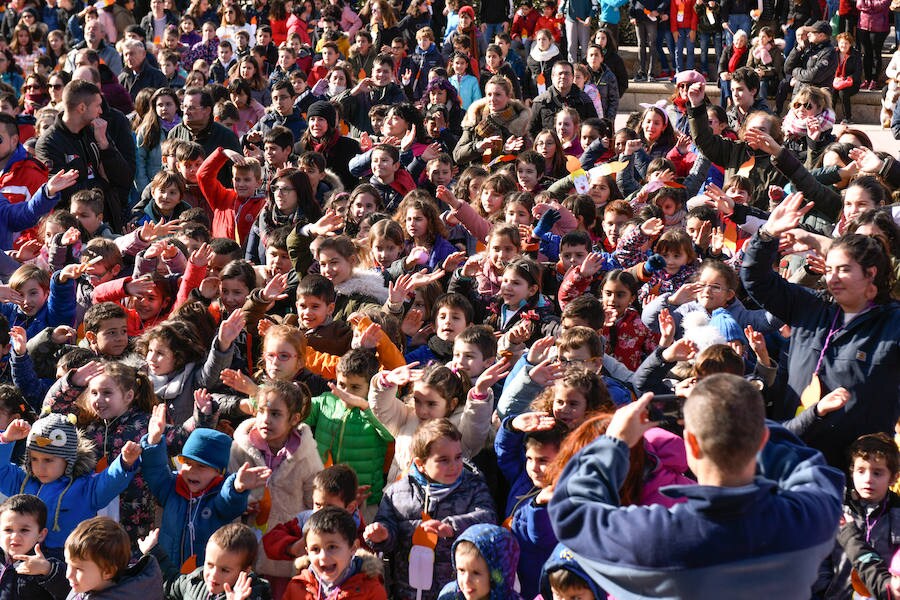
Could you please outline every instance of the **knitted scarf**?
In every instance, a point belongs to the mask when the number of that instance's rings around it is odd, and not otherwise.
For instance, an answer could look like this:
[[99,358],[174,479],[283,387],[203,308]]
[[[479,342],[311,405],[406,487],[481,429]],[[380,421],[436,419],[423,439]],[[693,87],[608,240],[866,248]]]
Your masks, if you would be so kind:
[[740,48],[736,47],[733,47],[733,54],[729,61],[728,66],[728,72],[732,73],[739,67],[744,56],[748,52],[747,47]]
[[[802,119],[796,115],[795,111],[791,108],[784,118],[782,126],[783,132],[786,136],[803,137],[807,136],[807,128],[808,118]],[[831,129],[835,121],[835,115],[834,111],[829,109],[812,118],[817,119],[820,123],[820,131],[824,132]]]
[[329,152],[337,143],[341,136],[339,131],[336,127],[327,133],[325,138],[321,140],[317,140],[311,137],[312,145],[313,146],[312,150],[327,156]]
[[769,65],[772,61],[772,58],[769,50],[766,46],[758,45],[752,49],[752,55],[759,61],[763,64]]

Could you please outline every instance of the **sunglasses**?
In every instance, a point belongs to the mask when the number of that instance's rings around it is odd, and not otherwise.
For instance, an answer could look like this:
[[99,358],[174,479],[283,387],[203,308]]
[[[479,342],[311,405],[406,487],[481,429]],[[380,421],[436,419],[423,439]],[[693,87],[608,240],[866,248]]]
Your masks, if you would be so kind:
[[27,91],[30,90],[40,90],[45,89],[44,86],[39,85],[35,84],[31,84],[23,86],[23,89]]
[[810,102],[803,103],[799,102],[794,102],[793,104],[793,108],[796,109],[803,107],[807,110],[812,110],[814,105]]
[[49,87],[54,90],[60,90],[64,88],[64,84],[60,83],[56,83],[54,84],[50,84]]

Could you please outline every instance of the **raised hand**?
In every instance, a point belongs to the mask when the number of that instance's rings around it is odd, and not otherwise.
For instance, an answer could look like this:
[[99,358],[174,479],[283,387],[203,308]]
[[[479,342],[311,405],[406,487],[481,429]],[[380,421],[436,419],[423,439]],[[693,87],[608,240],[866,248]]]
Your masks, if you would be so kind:
[[445,276],[445,270],[442,268],[438,268],[433,271],[421,270],[411,274],[410,281],[413,291],[434,282],[439,281]]
[[476,255],[468,258],[462,269],[462,275],[465,277],[474,277],[482,271],[486,258],[484,255]]
[[652,238],[661,234],[664,228],[664,223],[662,219],[654,217],[641,224],[640,228],[643,234]]
[[811,202],[804,206],[804,197],[802,192],[798,192],[790,195],[784,200],[771,212],[768,220],[762,228],[774,237],[778,237],[782,234],[798,226],[803,216],[812,210],[815,205]]
[[756,355],[759,363],[761,363],[766,366],[770,366],[769,355],[763,334],[757,331],[751,326],[751,325],[749,325],[744,328],[744,333],[752,350]]
[[29,240],[21,245],[19,249],[10,253],[12,257],[16,259],[18,262],[23,263],[33,259],[39,255],[43,245],[39,240]]
[[219,294],[220,278],[211,276],[210,277],[206,277],[202,280],[198,289],[202,297],[211,300],[216,298]]
[[69,246],[74,244],[80,240],[81,236],[80,230],[75,227],[69,227],[63,234],[60,240],[60,243],[65,246]]
[[824,276],[826,267],[825,264],[825,257],[814,250],[811,250],[806,258],[806,265],[809,271]]
[[519,152],[523,149],[525,145],[525,141],[523,137],[513,136],[506,140],[503,149],[504,153],[511,154],[515,154]]
[[147,555],[158,543],[160,528],[154,528],[149,532],[147,536],[138,540],[138,545],[139,549],[143,555]]
[[339,387],[334,382],[328,382],[327,384],[332,393],[345,404],[348,408],[357,408],[364,411],[370,407],[366,399],[346,391]]
[[426,163],[436,158],[441,154],[442,148],[440,144],[435,141],[427,146],[422,152],[419,158]]
[[208,267],[209,264],[214,254],[213,250],[205,241],[203,244],[191,253],[189,259],[192,264],[197,267]]
[[250,597],[252,590],[252,582],[249,574],[245,571],[241,571],[237,579],[233,588],[226,582],[223,587],[225,592],[225,596],[226,600],[245,600]]
[[53,175],[46,184],[47,192],[50,196],[54,196],[61,191],[70,187],[76,184],[80,176],[79,171],[71,168],[70,170],[60,171]]
[[703,104],[705,97],[705,82],[696,82],[691,84],[687,93],[692,107],[698,107]]
[[416,125],[412,124],[402,138],[400,144],[401,151],[407,151],[412,148],[413,143],[415,142],[416,136]]
[[[653,397],[652,392],[643,395],[637,400],[618,409],[614,414],[607,428],[606,435],[620,440],[630,447],[635,446],[642,438],[645,432],[658,424],[649,420],[648,406]],[[692,88],[697,85],[693,83]]]
[[64,283],[70,280],[74,280],[79,278],[90,269],[91,266],[87,262],[83,263],[71,263],[65,266],[59,273],[58,278],[60,283]]
[[22,575],[48,575],[51,570],[51,564],[45,557],[41,549],[40,544],[36,544],[34,549],[35,555],[13,555],[12,559],[19,562],[15,566],[16,572]]
[[261,298],[263,302],[270,303],[287,298],[288,297],[286,293],[284,293],[287,288],[287,281],[288,275],[285,273],[273,276],[261,292]]
[[857,147],[850,150],[850,156],[858,165],[860,170],[870,173],[877,173],[881,171],[884,166],[884,161],[871,149],[864,147]]
[[753,150],[761,150],[773,156],[779,155],[783,147],[777,143],[772,136],[762,129],[756,128],[748,128],[744,133],[744,140]]
[[660,346],[667,347],[673,342],[676,329],[676,323],[668,308],[663,308],[658,315],[658,319],[660,334]]
[[424,314],[422,310],[417,308],[413,308],[407,312],[401,324],[401,330],[406,336],[411,337],[420,331],[424,322]]
[[213,407],[212,397],[206,388],[199,388],[194,391],[194,403],[196,408],[201,414],[208,415],[212,413]]
[[445,273],[452,273],[461,265],[466,262],[467,256],[465,252],[460,251],[450,254],[444,261],[441,266],[441,270]]
[[361,331],[355,328],[353,337],[354,347],[372,349],[376,348],[381,338],[382,333],[382,329],[380,325],[376,323],[370,323],[365,329]]
[[715,256],[722,254],[725,240],[725,234],[722,228],[717,227],[712,230],[709,243],[709,250],[712,255]]
[[141,276],[143,277],[136,278],[125,284],[124,288],[127,295],[134,297],[141,297],[153,291],[156,285],[149,276]]
[[330,208],[320,219],[313,224],[309,226],[309,232],[314,236],[326,236],[335,232],[343,226],[343,218]]
[[224,149],[223,152],[230,161],[236,166],[246,166],[246,158],[241,154],[233,150],[228,149]]
[[53,343],[60,345],[68,343],[74,343],[76,339],[76,330],[72,327],[61,325],[53,329],[51,335],[51,339]]
[[223,351],[229,348],[243,330],[246,323],[246,319],[242,310],[234,310],[220,325],[217,336],[219,348]]
[[20,326],[13,326],[9,331],[13,352],[18,356],[23,356],[27,354],[27,335],[25,329]]
[[421,377],[423,371],[415,369],[419,364],[417,361],[412,363],[398,367],[390,371],[384,372],[384,378],[387,383],[399,387],[401,387],[411,382],[418,381]]
[[523,344],[529,340],[534,331],[534,322],[524,319],[514,325],[507,333],[507,338],[510,344],[514,345]]
[[86,387],[93,378],[103,373],[105,369],[102,363],[98,361],[91,361],[71,372],[70,380],[72,384],[78,387]]
[[144,253],[143,255],[145,259],[150,259],[159,257],[162,254],[167,242],[162,240],[158,240],[151,243],[151,244]]
[[157,445],[161,440],[167,424],[166,419],[166,403],[160,403],[153,407],[148,425],[147,442],[151,445]]
[[221,382],[239,392],[252,397],[257,391],[258,387],[254,381],[247,375],[239,371],[232,369],[224,369],[221,374]]
[[129,440],[123,446],[121,451],[122,463],[126,468],[130,468],[134,465],[141,455],[142,451],[142,447],[136,442]]
[[697,282],[690,282],[682,285],[673,293],[669,296],[668,301],[669,305],[678,306],[691,301],[695,300],[701,289],[701,285]]
[[509,358],[505,357],[487,368],[478,378],[474,387],[475,392],[481,395],[485,395],[495,384],[509,375],[512,367]]
[[2,441],[5,443],[26,439],[31,429],[31,425],[23,419],[15,419],[7,425],[6,430],[2,432]]
[[543,389],[554,383],[564,370],[564,367],[553,359],[549,358],[543,361],[534,367],[529,371],[529,375],[533,382]]
[[690,360],[694,358],[698,352],[698,348],[696,344],[687,338],[681,338],[668,347],[663,350],[662,357],[666,362],[681,362]]
[[412,278],[411,274],[403,273],[398,277],[396,281],[389,281],[388,286],[388,302],[395,305],[404,303],[411,295],[413,289],[411,283]]
[[604,264],[605,260],[603,256],[600,252],[592,252],[586,256],[579,268],[579,274],[584,278],[593,278],[596,273],[600,271]]
[[556,421],[548,412],[527,412],[518,415],[512,420],[511,425],[514,430],[525,433],[550,430],[555,426]]
[[840,387],[825,395],[816,405],[816,409],[820,416],[824,416],[845,406],[851,397],[851,393],[846,388]]
[[450,189],[442,185],[437,187],[436,192],[436,198],[449,206],[453,209],[457,209],[462,203],[462,201],[458,200]]
[[247,490],[252,490],[264,486],[268,480],[271,474],[271,469],[263,466],[255,467],[251,467],[249,463],[245,462],[239,469],[234,480],[234,486],[236,491],[241,493]]
[[13,289],[7,285],[0,285],[0,302],[8,302],[20,305],[24,302],[24,298],[21,293]]
[[552,336],[545,336],[532,344],[527,354],[527,362],[532,365],[537,365],[544,361],[548,358],[550,349],[552,348],[555,342],[555,338]]
[[454,531],[451,526],[436,519],[430,520],[422,523],[422,528],[426,531],[434,534],[439,537],[448,538],[454,536]]

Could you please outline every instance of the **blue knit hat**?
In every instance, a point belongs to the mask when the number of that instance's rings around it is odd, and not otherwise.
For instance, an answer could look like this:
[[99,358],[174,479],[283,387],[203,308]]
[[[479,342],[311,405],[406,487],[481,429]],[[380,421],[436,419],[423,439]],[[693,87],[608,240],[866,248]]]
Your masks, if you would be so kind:
[[229,463],[232,438],[221,432],[206,428],[199,428],[192,432],[185,443],[180,456],[190,459],[224,473]]
[[723,308],[718,308],[713,311],[709,324],[719,330],[725,338],[727,342],[738,341],[745,345],[748,343],[743,331],[740,326],[728,311]]

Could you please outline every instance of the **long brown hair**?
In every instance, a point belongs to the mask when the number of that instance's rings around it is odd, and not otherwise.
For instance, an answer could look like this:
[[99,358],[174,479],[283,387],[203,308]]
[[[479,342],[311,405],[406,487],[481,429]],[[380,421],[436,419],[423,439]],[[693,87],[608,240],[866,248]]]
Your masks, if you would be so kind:
[[166,87],[155,90],[151,96],[149,109],[141,120],[136,130],[136,134],[142,138],[140,148],[149,149],[159,145],[161,138],[161,129],[160,120],[155,109],[155,103],[159,97],[166,96],[171,97],[177,109],[180,104],[177,94],[173,89]]

